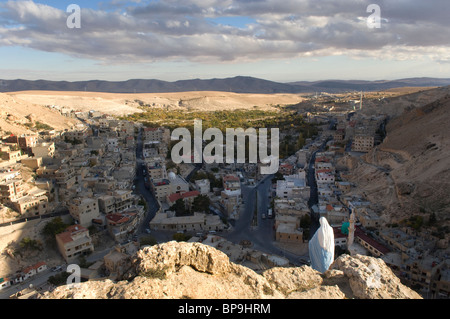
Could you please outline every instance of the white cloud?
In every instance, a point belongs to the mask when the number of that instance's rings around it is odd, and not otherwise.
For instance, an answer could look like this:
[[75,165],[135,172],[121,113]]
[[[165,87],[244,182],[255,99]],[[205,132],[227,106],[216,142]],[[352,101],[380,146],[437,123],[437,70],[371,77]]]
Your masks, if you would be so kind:
[[[309,0],[206,0],[187,0],[181,1],[163,0],[144,3],[138,0],[129,1],[115,0],[108,4],[122,10],[109,11],[81,9],[82,29],[68,29],[66,25],[67,13],[52,7],[28,1],[9,1],[0,5],[0,46],[18,45],[44,51],[59,52],[74,56],[115,63],[151,61],[173,59],[183,59],[195,61],[236,61],[275,58],[345,54],[357,57],[364,55],[390,59],[415,59],[421,56],[431,57],[437,61],[446,61],[450,53],[447,36],[450,32],[450,23],[445,12],[450,12],[450,2],[442,0],[428,1],[425,8],[422,1],[379,1],[382,15],[382,29],[368,29],[366,22],[366,7],[372,1],[360,0],[321,1]],[[213,24],[207,18],[224,17],[250,17],[255,21],[244,28]]]

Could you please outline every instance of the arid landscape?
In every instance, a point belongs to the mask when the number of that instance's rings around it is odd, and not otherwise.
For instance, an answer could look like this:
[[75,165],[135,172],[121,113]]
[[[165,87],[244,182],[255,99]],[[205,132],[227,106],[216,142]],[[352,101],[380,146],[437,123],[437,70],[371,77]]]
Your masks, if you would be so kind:
[[[417,105],[431,96],[438,99],[421,107],[416,108],[406,107],[406,111],[399,116],[392,119],[387,126],[387,136],[383,143],[359,159],[346,157],[347,163],[352,169],[353,181],[360,185],[359,192],[364,192],[371,201],[379,203],[385,207],[384,216],[388,222],[398,222],[415,214],[422,215],[427,219],[432,212],[445,224],[446,217],[450,212],[450,195],[448,186],[450,178],[450,131],[446,128],[449,122],[450,96],[450,88],[432,89],[414,97]],[[399,108],[410,103],[412,96],[404,96],[391,103]]]
[[295,94],[242,94],[223,92],[199,92],[132,94],[100,93],[94,92],[67,92],[45,91],[25,91],[21,92],[0,93],[0,103],[1,107],[0,128],[3,132],[10,132],[14,134],[22,134],[31,132],[29,126],[35,121],[40,121],[58,130],[68,129],[80,122],[76,119],[64,117],[59,112],[48,107],[55,105],[75,111],[87,111],[94,110],[114,116],[123,116],[143,112],[142,105],[146,110],[156,108],[168,110],[179,109],[203,111],[231,110],[242,109],[251,110],[255,109],[262,110],[275,110],[275,105],[287,105],[302,102],[303,96]]
[[196,92],[166,93],[149,93],[127,94],[84,92],[65,92],[43,91],[25,91],[9,93],[11,96],[40,105],[63,105],[74,109],[78,109],[84,111],[95,110],[113,115],[125,115],[140,112],[139,103],[158,108],[182,108],[208,111],[242,109],[248,109],[256,106],[261,109],[269,109],[278,104],[280,105],[293,104],[302,101],[301,95],[293,94],[244,94],[224,92],[212,92],[208,91]]

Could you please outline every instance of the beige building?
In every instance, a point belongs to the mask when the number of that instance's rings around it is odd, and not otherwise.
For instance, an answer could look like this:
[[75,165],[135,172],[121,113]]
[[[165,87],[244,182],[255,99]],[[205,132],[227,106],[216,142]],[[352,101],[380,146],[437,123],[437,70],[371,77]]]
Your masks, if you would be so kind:
[[38,135],[31,135],[25,134],[17,138],[19,139],[17,141],[17,142],[22,150],[23,151],[27,153],[32,149],[30,148],[36,146],[38,139]]
[[234,191],[236,190],[240,190],[240,180],[238,176],[236,175],[225,175],[223,178],[223,186],[224,190]]
[[76,170],[72,167],[61,167],[61,168],[55,171],[54,173],[54,177],[56,181],[56,182],[60,188],[67,189],[71,188],[75,183],[76,181]]
[[336,130],[333,134],[333,140],[336,142],[342,142],[344,140],[345,134],[345,130],[343,129],[338,129],[340,130]]
[[286,243],[302,243],[303,241],[303,231],[299,228],[297,228],[297,225],[293,223],[280,223],[276,229],[276,241]]
[[280,199],[278,198],[274,200],[274,210],[275,216],[288,215],[295,216],[299,218],[300,218],[305,215],[309,215],[310,211],[306,203],[306,202],[298,200],[288,199]]
[[157,200],[161,201],[165,201],[170,194],[180,193],[184,193],[189,192],[189,183],[182,177],[172,172],[168,174],[169,179],[156,179],[152,180],[151,187],[154,193]]
[[52,143],[42,143],[38,144],[35,146],[31,147],[31,151],[35,158],[36,157],[40,157],[44,159],[49,158],[53,158],[55,154],[55,145],[52,141]]
[[84,142],[86,138],[90,135],[89,129],[86,127],[79,129],[65,132],[64,135],[65,138],[72,141],[77,140],[83,142]]
[[239,189],[231,191],[227,189],[221,191],[221,195],[219,203],[222,208],[222,209],[227,216],[231,216],[233,213],[238,211],[238,208],[241,203],[241,190]]
[[145,141],[156,141],[162,143],[168,143],[170,140],[170,130],[167,129],[162,127],[158,127],[160,128],[144,128],[144,132],[143,133]]
[[158,201],[164,201],[169,194],[171,194],[171,190],[170,181],[167,179],[155,179],[151,184],[155,197]]
[[8,149],[9,150],[3,151],[3,150],[0,152],[2,160],[7,161],[15,162],[20,160],[21,156],[21,152],[20,150],[16,151],[12,151]]
[[369,208],[364,207],[360,209],[355,209],[355,212],[358,219],[361,223],[362,226],[366,228],[377,228],[381,226],[381,219],[373,210]]
[[352,145],[352,151],[361,152],[369,152],[374,146],[374,136],[370,135],[355,135]]
[[224,225],[219,216],[215,215],[208,215],[200,213],[196,213],[192,216],[188,216],[176,217],[173,212],[169,212],[165,213],[158,213],[155,217],[150,223],[150,229],[155,230],[185,231],[192,231],[196,232],[201,231],[220,231],[224,229]]
[[47,213],[49,209],[48,199],[47,196],[34,196],[28,195],[21,198],[13,202],[13,206],[18,212],[22,214],[29,213],[36,215],[41,215]]
[[120,244],[116,245],[104,258],[104,264],[107,271],[111,280],[116,280],[122,275],[129,269],[129,263],[131,258],[139,249],[139,243],[132,241],[122,245]]
[[201,180],[197,180],[195,181],[195,185],[198,191],[203,195],[207,195],[210,191],[210,181],[207,179],[203,179]]
[[108,231],[111,237],[117,242],[122,242],[135,233],[140,224],[144,211],[140,206],[135,208],[129,209],[121,213],[114,213],[106,215],[106,222]]
[[89,198],[75,198],[68,203],[69,212],[73,219],[77,221],[80,225],[84,227],[88,227],[92,225],[92,219],[98,219],[100,216],[98,201],[97,199]]
[[78,257],[89,253],[94,251],[94,248],[88,229],[79,225],[72,225],[67,228],[64,232],[56,235],[56,239],[58,248],[61,254],[68,264],[77,261]]
[[164,163],[162,162],[151,162],[146,164],[146,168],[149,178],[154,180],[159,179],[166,179],[167,177],[166,167]]
[[0,183],[0,204],[4,204],[8,202],[12,202],[17,200],[23,196],[23,183],[21,179],[15,179],[7,181]]
[[23,158],[21,161],[22,165],[23,165],[32,169],[35,170],[42,166],[43,160],[42,162],[42,158],[38,157],[34,157],[30,158]]

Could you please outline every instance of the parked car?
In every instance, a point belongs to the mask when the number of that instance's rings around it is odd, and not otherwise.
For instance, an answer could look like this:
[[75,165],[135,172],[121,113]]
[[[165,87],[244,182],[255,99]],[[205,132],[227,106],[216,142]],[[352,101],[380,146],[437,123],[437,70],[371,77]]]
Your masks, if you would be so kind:
[[51,270],[53,272],[61,271],[62,270],[62,266],[54,266],[56,267],[52,267]]

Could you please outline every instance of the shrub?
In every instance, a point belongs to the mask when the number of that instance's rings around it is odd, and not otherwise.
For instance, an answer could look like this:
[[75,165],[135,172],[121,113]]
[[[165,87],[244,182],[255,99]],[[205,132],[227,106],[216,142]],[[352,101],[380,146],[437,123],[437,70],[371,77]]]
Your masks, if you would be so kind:
[[152,279],[158,279],[162,280],[166,278],[166,272],[167,266],[162,267],[164,268],[152,268],[141,272],[140,275],[141,276]]

